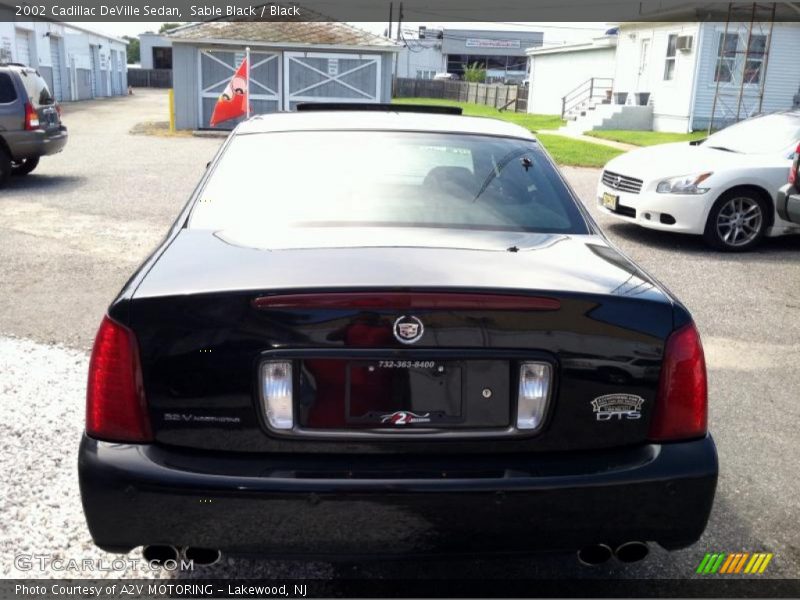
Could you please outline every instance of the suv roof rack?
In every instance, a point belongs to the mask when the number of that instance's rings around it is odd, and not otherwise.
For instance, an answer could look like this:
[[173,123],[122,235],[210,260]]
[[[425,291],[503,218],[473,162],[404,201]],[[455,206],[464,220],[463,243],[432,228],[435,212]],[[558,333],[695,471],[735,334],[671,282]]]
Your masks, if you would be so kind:
[[5,67],[12,66],[14,67],[33,68],[21,63],[11,62],[4,62],[0,61],[0,67]]
[[454,106],[434,105],[398,104],[384,103],[355,103],[333,102],[305,102],[296,105],[296,111],[301,112],[324,111],[361,111],[394,112],[426,113],[431,114],[458,115],[462,115],[462,108]]

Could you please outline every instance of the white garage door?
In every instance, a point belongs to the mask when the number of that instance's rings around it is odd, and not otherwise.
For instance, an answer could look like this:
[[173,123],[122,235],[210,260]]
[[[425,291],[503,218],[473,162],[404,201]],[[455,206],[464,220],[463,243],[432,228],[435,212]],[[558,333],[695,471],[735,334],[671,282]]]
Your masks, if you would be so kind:
[[284,68],[285,110],[293,110],[298,102],[359,102],[376,103],[380,101],[380,87],[381,83],[380,68],[380,56],[351,54],[302,52],[284,52]]
[[91,89],[92,98],[98,97],[97,74],[97,59],[96,54],[98,51],[95,46],[90,46],[90,67]]
[[63,101],[62,72],[62,61],[60,47],[60,38],[50,37],[50,47],[52,68],[53,94],[56,100],[60,102]]
[[[246,55],[243,51],[214,50],[201,50],[201,72],[200,111],[201,119],[200,128],[209,127],[209,123],[215,104]],[[270,113],[280,110],[280,54],[270,52],[250,51],[251,60],[250,75],[251,80],[250,103],[254,114]],[[221,124],[220,129],[233,128],[241,119],[234,119]]]
[[26,31],[17,29],[16,32],[16,62],[30,66],[31,62],[30,33]]

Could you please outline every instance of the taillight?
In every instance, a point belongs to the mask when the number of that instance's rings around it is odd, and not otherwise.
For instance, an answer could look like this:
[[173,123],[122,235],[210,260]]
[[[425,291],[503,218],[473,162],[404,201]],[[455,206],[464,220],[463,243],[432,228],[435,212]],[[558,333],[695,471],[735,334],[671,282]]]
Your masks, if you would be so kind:
[[90,362],[87,391],[86,431],[89,436],[102,440],[120,442],[147,442],[152,440],[143,387],[137,342],[133,332],[106,316],[103,320],[97,333]]
[[261,368],[261,382],[262,402],[265,415],[271,427],[278,430],[291,430],[294,424],[293,413],[293,388],[292,365],[291,361],[266,361]]
[[798,183],[798,170],[800,170],[800,144],[796,147],[793,163],[789,173],[789,183],[796,186]]
[[650,439],[656,441],[671,441],[701,437],[707,432],[707,381],[704,354],[699,334],[694,324],[689,323],[671,334],[667,341],[661,372],[658,397],[650,427]]
[[25,105],[25,115],[24,130],[33,130],[38,129],[40,125],[37,111],[35,109],[29,101]]

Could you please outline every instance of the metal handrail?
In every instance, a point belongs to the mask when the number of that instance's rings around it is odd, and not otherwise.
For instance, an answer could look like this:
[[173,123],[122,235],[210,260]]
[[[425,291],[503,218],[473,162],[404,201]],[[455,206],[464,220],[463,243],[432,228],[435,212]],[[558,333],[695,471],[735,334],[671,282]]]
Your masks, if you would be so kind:
[[[594,98],[607,96],[607,92],[613,89],[613,78],[601,78],[593,77],[582,83],[562,97],[562,108],[561,117],[563,119],[568,111],[585,102],[590,103]],[[596,92],[603,92],[597,95]]]

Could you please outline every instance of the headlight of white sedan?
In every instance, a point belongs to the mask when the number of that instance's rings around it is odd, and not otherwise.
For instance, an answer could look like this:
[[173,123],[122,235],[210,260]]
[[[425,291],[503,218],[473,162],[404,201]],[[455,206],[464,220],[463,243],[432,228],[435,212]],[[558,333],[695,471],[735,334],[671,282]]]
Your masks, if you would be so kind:
[[700,187],[701,183],[709,178],[714,173],[710,172],[703,172],[705,173],[687,175],[675,177],[663,180],[659,183],[656,189],[657,193],[690,194],[703,194],[711,188],[706,187]]

